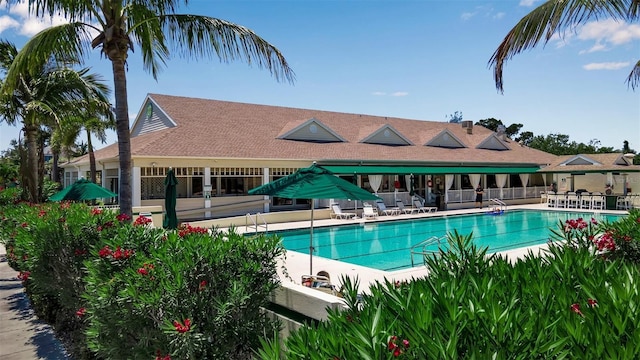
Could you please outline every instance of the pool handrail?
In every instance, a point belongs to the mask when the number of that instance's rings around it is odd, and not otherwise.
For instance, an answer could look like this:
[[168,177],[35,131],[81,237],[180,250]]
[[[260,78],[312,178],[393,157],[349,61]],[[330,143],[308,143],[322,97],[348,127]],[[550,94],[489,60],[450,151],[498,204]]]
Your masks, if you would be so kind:
[[[411,260],[412,267],[414,267],[414,254],[423,255],[423,264],[424,262],[424,256],[433,254],[438,253],[438,251],[428,250],[424,249],[427,247],[437,243],[439,248],[442,243],[446,242],[447,236],[436,237],[438,236],[431,236],[431,237],[418,243],[414,245],[410,248]],[[420,248],[420,251],[415,249]]]

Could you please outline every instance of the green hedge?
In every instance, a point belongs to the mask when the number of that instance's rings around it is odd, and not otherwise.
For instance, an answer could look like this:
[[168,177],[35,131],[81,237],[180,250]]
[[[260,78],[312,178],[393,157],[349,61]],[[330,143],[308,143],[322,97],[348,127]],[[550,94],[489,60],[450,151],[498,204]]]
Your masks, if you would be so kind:
[[[285,340],[283,349],[277,341],[265,341],[260,352],[261,359],[389,359],[398,357],[410,359],[640,359],[640,267],[625,250],[639,243],[640,213],[634,210],[622,223],[602,224],[581,219],[561,223],[556,235],[574,241],[552,244],[544,257],[529,255],[513,264],[501,256],[487,256],[485,249],[479,249],[473,244],[471,235],[449,234],[451,250],[426,259],[431,275],[404,283],[376,284],[359,302],[350,278],[342,279],[346,286],[347,311],[330,311],[329,320],[312,327],[303,327]],[[617,233],[613,246],[598,248],[603,235]]]
[[277,327],[260,309],[279,282],[276,271],[276,260],[285,252],[276,236],[244,237],[233,232],[223,233],[185,225],[173,232],[150,228],[140,221],[131,224],[123,217],[109,211],[99,211],[80,204],[58,203],[32,206],[24,204],[8,205],[0,208],[0,238],[6,245],[11,266],[18,271],[36,312],[55,327],[76,358],[129,359],[175,358],[186,359],[220,358],[227,359],[242,359],[250,357],[264,334],[272,334]]

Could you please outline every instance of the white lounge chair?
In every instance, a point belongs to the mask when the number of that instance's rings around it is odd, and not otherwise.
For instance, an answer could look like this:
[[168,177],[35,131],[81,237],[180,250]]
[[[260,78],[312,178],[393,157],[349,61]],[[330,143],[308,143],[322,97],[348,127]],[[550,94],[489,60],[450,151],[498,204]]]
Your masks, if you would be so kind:
[[419,211],[418,209],[414,208],[406,208],[402,200],[396,200],[396,204],[398,208],[406,214],[411,214],[418,213]]
[[422,205],[419,200],[415,199],[416,200],[413,200],[414,207],[418,209],[418,212],[428,213],[429,212],[435,212],[437,211],[437,207],[433,207],[425,206]]
[[354,218],[358,214],[354,213],[343,212],[340,207],[339,204],[332,204],[331,206],[332,212],[330,216],[333,219],[350,219]]
[[376,205],[378,209],[379,214],[386,215],[399,215],[402,211],[398,208],[392,208],[388,209],[382,200],[376,200]]
[[376,218],[378,217],[378,213],[375,210],[371,205],[365,205],[363,208],[363,212],[362,216],[364,219],[371,218]]

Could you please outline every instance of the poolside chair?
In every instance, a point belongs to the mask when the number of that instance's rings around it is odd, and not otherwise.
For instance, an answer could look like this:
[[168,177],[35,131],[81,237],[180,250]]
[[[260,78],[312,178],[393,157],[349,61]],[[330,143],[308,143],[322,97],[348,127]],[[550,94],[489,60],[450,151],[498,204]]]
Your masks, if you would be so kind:
[[376,205],[378,209],[378,213],[384,215],[399,215],[402,211],[398,208],[392,208],[388,209],[382,200],[376,200]]
[[333,295],[337,295],[337,290],[335,286],[331,282],[329,276],[323,275],[302,275],[301,280],[303,286],[309,287],[315,290],[318,290]]
[[418,212],[428,213],[431,212],[435,212],[437,211],[437,207],[435,207],[423,206],[419,200],[415,199],[413,201],[414,207],[418,209]]
[[331,207],[332,211],[330,217],[333,219],[350,219],[355,218],[357,214],[353,213],[343,212],[340,207],[339,204],[332,204]]
[[406,208],[402,200],[396,200],[396,204],[399,209],[405,214],[413,214],[418,212],[419,210],[415,208]]
[[591,209],[598,210],[602,210],[606,208],[606,200],[604,195],[596,195],[592,194],[592,198]]
[[619,210],[628,210],[632,208],[631,203],[632,203],[631,198],[631,197],[627,195],[625,196],[618,196],[616,200],[616,209]]
[[566,208],[578,208],[580,207],[580,203],[579,196],[574,192],[569,192],[566,197]]
[[378,216],[378,214],[376,210],[369,204],[364,206],[363,209],[362,217],[365,219],[370,218],[377,218]]
[[582,195],[581,193],[580,200],[581,208],[584,209],[591,209],[592,205],[592,195]]

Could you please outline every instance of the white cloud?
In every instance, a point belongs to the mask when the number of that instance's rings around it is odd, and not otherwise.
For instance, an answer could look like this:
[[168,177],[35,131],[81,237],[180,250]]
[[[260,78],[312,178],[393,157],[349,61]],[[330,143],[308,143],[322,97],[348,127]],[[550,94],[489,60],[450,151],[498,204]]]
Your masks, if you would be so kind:
[[507,14],[503,12],[499,12],[494,15],[493,14],[493,19],[500,19],[505,18],[503,17]]
[[537,2],[540,0],[521,0],[519,4],[519,6],[530,7],[532,6]]
[[[13,4],[9,7],[7,7],[7,2],[3,0],[0,3],[0,8],[8,9],[9,15],[4,15],[2,19],[7,18],[6,22],[10,22],[12,24],[17,23],[17,26],[10,26],[17,29],[19,34],[29,37],[32,36],[46,28],[57,25],[70,22],[68,20],[60,16],[48,17],[50,16],[44,16],[41,18],[33,16],[29,13],[28,4],[25,2],[21,2]],[[0,33],[8,28],[3,26],[5,22],[4,20],[0,20]]]
[[628,62],[605,62],[603,63],[592,63],[584,65],[583,68],[590,71],[593,70],[616,70],[627,67],[631,64]]
[[626,23],[610,19],[605,20],[589,22],[579,29],[577,38],[586,41],[596,41],[596,45],[585,52],[603,51],[607,50],[611,47],[621,45],[636,40],[640,39],[640,25]]
[[1,16],[0,19],[0,33],[1,33],[8,29],[13,28],[19,28],[20,24],[19,22],[12,18],[8,16]]
[[461,14],[461,19],[464,21],[466,21],[470,19],[477,14],[475,13],[477,12],[465,12]]
[[591,53],[600,51],[604,51],[608,49],[607,48],[606,45],[599,42],[595,44],[588,50],[583,50],[578,53],[580,54]]
[[406,96],[410,93],[406,92],[395,92],[391,94],[391,96],[398,97]]

